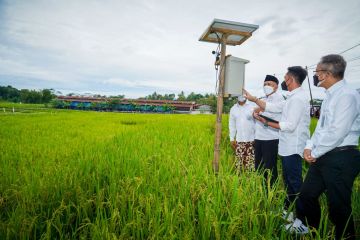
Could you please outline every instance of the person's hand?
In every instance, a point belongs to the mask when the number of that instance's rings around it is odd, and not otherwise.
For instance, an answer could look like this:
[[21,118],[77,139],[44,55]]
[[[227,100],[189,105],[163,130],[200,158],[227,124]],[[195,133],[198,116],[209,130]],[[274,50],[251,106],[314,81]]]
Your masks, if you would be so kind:
[[260,107],[256,107],[254,110],[254,114],[255,112],[259,114],[261,112],[262,112],[261,108]]
[[313,158],[311,155],[311,149],[304,149],[303,156],[304,154],[304,159],[309,163],[311,164],[312,163],[316,162],[316,158]]
[[254,119],[259,120],[260,116],[259,118],[259,113],[255,111],[254,111],[252,115],[253,115]]
[[231,141],[231,146],[234,151],[236,150],[237,145],[236,141]]
[[266,121],[266,120],[258,115],[260,114],[254,111],[253,113],[253,117],[257,120],[264,124]]
[[243,90],[243,96],[247,99],[252,102],[254,102],[258,99],[256,97],[252,95],[247,91],[244,89]]

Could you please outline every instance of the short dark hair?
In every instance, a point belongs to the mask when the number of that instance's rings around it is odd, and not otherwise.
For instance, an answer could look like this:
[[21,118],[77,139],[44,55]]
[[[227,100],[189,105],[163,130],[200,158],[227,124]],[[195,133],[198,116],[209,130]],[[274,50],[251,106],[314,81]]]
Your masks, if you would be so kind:
[[288,67],[288,74],[289,74],[294,77],[295,81],[300,85],[302,85],[302,84],[305,79],[307,75],[307,72],[303,67],[299,66],[291,66],[293,67]]
[[332,75],[336,78],[343,79],[347,63],[346,62],[342,56],[337,54],[332,54],[324,56],[323,56],[320,61],[319,64],[323,65],[326,69],[324,69],[332,73]]

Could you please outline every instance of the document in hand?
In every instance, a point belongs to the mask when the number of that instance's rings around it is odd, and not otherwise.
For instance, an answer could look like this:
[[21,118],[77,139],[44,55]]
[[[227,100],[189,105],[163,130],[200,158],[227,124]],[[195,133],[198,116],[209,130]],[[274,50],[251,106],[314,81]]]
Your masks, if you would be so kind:
[[279,123],[279,122],[273,119],[268,117],[261,114],[258,115],[263,118],[269,122]]

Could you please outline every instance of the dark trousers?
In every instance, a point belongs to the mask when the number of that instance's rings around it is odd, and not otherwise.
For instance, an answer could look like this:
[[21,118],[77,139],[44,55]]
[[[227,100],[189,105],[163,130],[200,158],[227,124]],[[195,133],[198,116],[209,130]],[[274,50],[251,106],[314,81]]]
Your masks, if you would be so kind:
[[[278,139],[274,140],[259,140],[255,139],[254,148],[255,146],[255,169],[258,170],[270,170],[271,174],[270,185],[272,186],[277,179],[278,175],[277,165],[278,147],[279,141]],[[268,171],[265,171],[264,174],[266,180],[268,180],[268,175],[269,175]]]
[[326,190],[329,208],[329,214],[330,220],[334,223],[336,230],[336,239],[341,239],[342,235],[351,239],[355,239],[355,235],[354,224],[352,215],[351,200],[352,189],[354,181],[360,170],[360,154],[358,150],[348,150],[331,153],[328,153],[319,158],[316,162],[310,165],[309,169],[300,192],[299,198],[296,203],[297,211],[297,217],[311,226],[317,228],[319,227],[321,214],[320,204],[318,199],[321,194]]
[[299,154],[296,154],[288,156],[283,156],[281,157],[282,161],[283,173],[283,177],[285,188],[286,188],[287,196],[284,203],[284,208],[287,209],[293,204],[300,191],[302,184],[302,158]]

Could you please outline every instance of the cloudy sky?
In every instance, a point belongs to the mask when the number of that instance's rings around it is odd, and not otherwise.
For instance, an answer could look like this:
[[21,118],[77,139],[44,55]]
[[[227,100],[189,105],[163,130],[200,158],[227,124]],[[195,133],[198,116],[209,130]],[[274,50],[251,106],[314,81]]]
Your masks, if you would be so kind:
[[[257,95],[261,95],[263,78],[267,74],[275,74],[282,80],[287,67],[293,65],[310,66],[317,63],[321,56],[331,53],[339,53],[360,43],[360,0],[327,0],[315,1],[307,0],[253,1],[235,0],[228,1],[184,0],[132,0],[43,0],[0,0],[0,85],[11,85],[17,88],[41,89],[52,88],[63,93],[98,93],[108,95],[124,94],[130,98],[148,95],[155,91],[159,93],[178,93],[183,90],[187,94],[193,91],[198,93],[214,93],[216,81],[211,51],[216,49],[216,44],[199,42],[199,37],[215,18],[260,25],[259,29],[241,46],[227,48],[227,54],[251,60],[246,66],[246,88]],[[342,54],[348,62],[346,77],[348,83],[355,88],[360,88],[360,45]],[[314,96],[319,97],[323,96],[323,89],[314,89]]]

